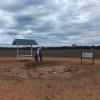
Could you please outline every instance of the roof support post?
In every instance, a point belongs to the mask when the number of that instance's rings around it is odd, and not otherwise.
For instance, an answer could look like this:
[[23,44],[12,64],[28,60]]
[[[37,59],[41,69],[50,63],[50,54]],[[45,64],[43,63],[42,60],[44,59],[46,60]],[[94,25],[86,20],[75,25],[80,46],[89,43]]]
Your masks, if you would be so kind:
[[31,46],[31,57],[32,55],[32,44]]
[[19,57],[19,45],[17,45],[17,60]]

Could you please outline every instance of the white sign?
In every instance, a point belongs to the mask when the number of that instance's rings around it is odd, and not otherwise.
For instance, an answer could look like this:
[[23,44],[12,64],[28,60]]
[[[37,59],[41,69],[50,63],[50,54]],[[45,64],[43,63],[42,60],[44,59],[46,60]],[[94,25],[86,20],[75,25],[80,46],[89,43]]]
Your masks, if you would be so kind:
[[85,58],[93,58],[93,52],[82,52],[82,57]]

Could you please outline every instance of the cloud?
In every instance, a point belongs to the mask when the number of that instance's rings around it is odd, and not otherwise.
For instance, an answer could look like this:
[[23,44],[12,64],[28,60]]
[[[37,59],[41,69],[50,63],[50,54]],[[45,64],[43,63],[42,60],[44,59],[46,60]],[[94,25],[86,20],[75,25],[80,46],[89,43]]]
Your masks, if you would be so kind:
[[68,1],[70,0],[0,0],[0,35],[2,36],[0,39],[0,44],[3,44],[6,39],[8,44],[12,44],[12,41],[16,38],[24,38],[35,39],[40,45],[49,46],[49,45],[56,46],[70,45],[74,43],[75,45],[75,43],[79,45],[91,45],[98,44],[99,46],[100,37],[99,33],[100,29],[99,26],[100,28],[100,1],[98,0],[72,0]]
[[40,5],[44,3],[44,0],[0,0],[0,8],[6,11],[12,12],[22,10],[27,7],[31,5]]

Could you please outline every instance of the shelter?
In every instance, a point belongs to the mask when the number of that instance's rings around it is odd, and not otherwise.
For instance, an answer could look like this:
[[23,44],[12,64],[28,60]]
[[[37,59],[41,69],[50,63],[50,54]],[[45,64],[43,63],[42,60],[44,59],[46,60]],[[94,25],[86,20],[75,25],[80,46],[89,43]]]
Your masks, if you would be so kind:
[[[17,46],[17,59],[32,59],[33,58],[32,55],[32,47],[34,44],[34,46],[39,44],[34,40],[26,39],[16,39],[12,42],[14,43],[12,44]],[[28,55],[20,55],[19,52],[19,46],[30,46],[31,47],[30,54]]]

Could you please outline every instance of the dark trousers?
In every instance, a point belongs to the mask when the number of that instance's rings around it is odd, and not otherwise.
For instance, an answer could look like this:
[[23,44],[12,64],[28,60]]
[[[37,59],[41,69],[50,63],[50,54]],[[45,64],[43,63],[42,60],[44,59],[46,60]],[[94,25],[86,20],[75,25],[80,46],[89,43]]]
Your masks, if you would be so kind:
[[42,56],[41,54],[34,56],[35,58],[35,62],[38,62],[39,58],[41,63],[43,61]]
[[36,56],[38,55],[34,56],[35,60],[35,62],[38,62],[38,56]]
[[42,56],[42,54],[40,54],[39,56],[40,58],[41,63],[43,61]]

